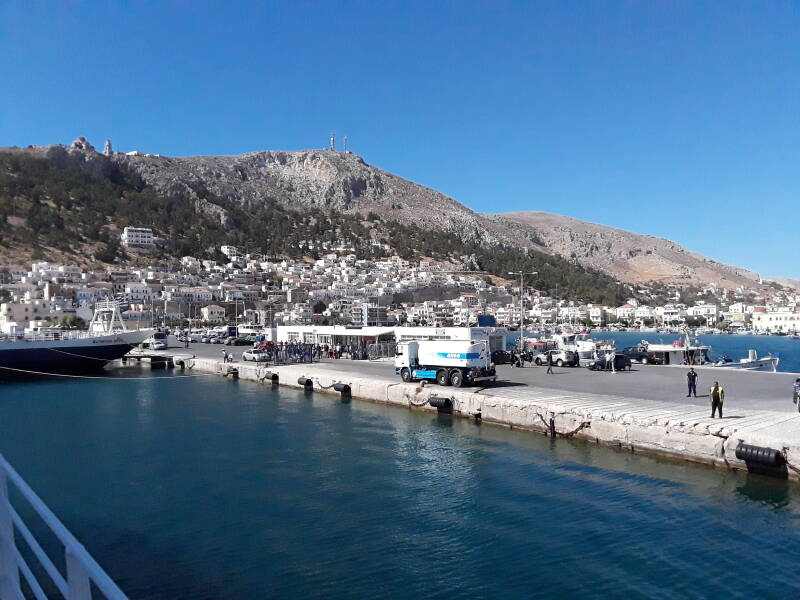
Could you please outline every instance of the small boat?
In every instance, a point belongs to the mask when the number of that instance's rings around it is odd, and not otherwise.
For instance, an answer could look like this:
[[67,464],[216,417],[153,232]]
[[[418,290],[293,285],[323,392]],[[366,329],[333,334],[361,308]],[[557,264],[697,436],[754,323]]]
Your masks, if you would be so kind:
[[759,359],[756,349],[748,349],[748,357],[740,359],[738,363],[727,357],[710,365],[710,366],[720,368],[759,371],[777,372],[777,368],[780,360],[778,356],[774,356],[770,354]]
[[691,341],[690,336],[686,333],[683,340],[676,340],[671,343],[653,343],[643,340],[639,345],[648,353],[656,354],[655,362],[666,365],[703,365],[712,362],[709,356],[710,346]]

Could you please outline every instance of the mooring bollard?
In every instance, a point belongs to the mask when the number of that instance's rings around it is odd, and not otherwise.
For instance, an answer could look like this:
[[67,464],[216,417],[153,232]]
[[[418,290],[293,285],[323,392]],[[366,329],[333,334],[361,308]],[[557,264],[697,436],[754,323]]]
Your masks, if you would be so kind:
[[336,383],[332,386],[334,390],[341,393],[342,398],[349,398],[351,395],[351,389],[349,385],[342,383]]
[[313,392],[313,380],[305,377],[301,377],[297,379],[299,386],[302,386],[305,392]]

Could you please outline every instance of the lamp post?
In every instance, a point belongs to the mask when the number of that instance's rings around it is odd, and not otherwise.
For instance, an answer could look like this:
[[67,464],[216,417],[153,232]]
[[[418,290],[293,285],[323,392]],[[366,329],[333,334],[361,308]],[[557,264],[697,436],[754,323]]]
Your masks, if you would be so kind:
[[523,348],[523,342],[522,338],[523,334],[524,316],[523,299],[523,295],[524,275],[537,275],[539,272],[508,272],[508,275],[515,276],[520,275],[520,317],[519,336],[518,345],[521,352]]

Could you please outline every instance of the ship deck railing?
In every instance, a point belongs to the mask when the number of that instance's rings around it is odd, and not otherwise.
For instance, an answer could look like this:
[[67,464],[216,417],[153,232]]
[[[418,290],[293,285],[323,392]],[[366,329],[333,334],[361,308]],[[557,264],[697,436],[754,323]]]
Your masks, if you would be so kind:
[[123,330],[106,331],[69,330],[61,332],[30,332],[16,335],[12,334],[0,334],[0,342],[51,341],[76,340],[93,338],[111,335],[118,333],[123,333]]
[[[127,597],[80,543],[6,460],[0,454],[0,600],[23,600],[32,596],[38,600],[61,597],[67,600],[92,600],[92,588],[96,589],[108,600],[127,600]],[[62,545],[64,552],[65,576],[55,565],[12,504],[9,489],[16,489],[15,497],[21,496]],[[40,575],[38,579],[16,542],[18,537],[26,543],[25,554],[39,561],[33,566]],[[45,593],[45,588],[60,594],[56,596]],[[51,583],[40,581],[45,573]],[[23,592],[23,581],[28,590]]]

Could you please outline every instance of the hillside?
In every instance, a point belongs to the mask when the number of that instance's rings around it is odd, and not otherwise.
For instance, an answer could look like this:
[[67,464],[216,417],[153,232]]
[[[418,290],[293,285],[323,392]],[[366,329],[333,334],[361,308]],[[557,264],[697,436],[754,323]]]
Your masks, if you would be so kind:
[[545,251],[573,260],[584,266],[601,270],[622,281],[634,282],[658,281],[668,283],[695,285],[707,283],[714,283],[728,288],[739,286],[753,287],[758,284],[759,274],[718,262],[691,251],[672,241],[651,236],[637,234],[564,216],[543,212],[529,211],[488,216],[494,225],[510,233],[522,243],[527,242]]
[[[427,257],[487,270],[502,276],[526,263],[544,274],[539,287],[565,287],[589,297],[591,285],[609,292],[615,279],[635,285],[648,282],[693,286],[713,283],[727,287],[759,288],[757,274],[709,259],[668,240],[633,233],[544,212],[524,212],[495,215],[480,215],[449,197],[367,164],[356,154],[326,150],[253,152],[236,156],[165,157],[154,155],[100,154],[82,137],[71,144],[1,151],[4,207],[0,206],[0,227],[6,227],[5,260],[22,259],[32,251],[50,256],[74,256],[76,260],[126,260],[114,245],[121,227],[128,225],[152,226],[169,241],[168,254],[208,257],[221,243],[231,243],[273,256],[302,254],[307,241],[345,242],[367,258],[387,251],[381,244],[406,257]],[[43,193],[38,178],[48,183],[49,192]]]
[[589,301],[617,303],[630,293],[604,273],[578,265],[555,255],[521,248],[486,219],[441,194],[366,165],[362,159],[354,155],[324,151],[255,153],[234,157],[173,158],[99,154],[82,138],[68,146],[8,150],[0,152],[0,262],[26,262],[33,258],[67,260],[81,264],[135,261],[119,247],[119,232],[127,225],[151,227],[168,241],[159,254],[146,260],[193,255],[202,258],[218,258],[219,245],[231,244],[272,257],[316,257],[323,242],[349,247],[361,258],[378,258],[395,253],[409,259],[427,258],[504,277],[511,270],[539,271],[536,287]]

